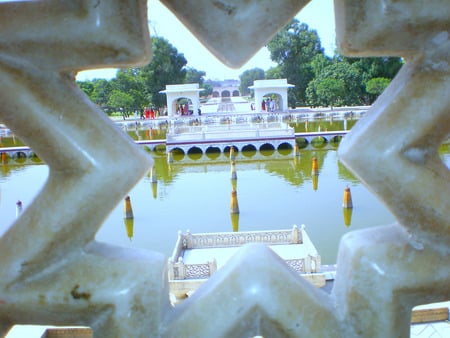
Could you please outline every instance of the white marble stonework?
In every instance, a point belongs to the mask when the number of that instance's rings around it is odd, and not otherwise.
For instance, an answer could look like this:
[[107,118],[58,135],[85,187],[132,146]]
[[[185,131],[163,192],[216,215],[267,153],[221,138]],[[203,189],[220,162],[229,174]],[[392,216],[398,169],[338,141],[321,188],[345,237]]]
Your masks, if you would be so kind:
[[[152,165],[152,159],[114,126],[105,116],[75,85],[74,74],[79,70],[100,67],[123,67],[146,64],[151,57],[145,1],[118,0],[0,1],[0,119],[50,165],[49,179],[37,197],[0,241],[0,335],[16,324],[84,325],[92,327],[95,337],[351,337],[409,337],[411,308],[415,305],[450,300],[450,175],[437,154],[438,145],[450,134],[450,78],[450,3],[446,0],[423,1],[419,0],[335,0],[336,22],[338,45],[343,54],[363,56],[404,56],[405,66],[368,113],[342,142],[338,152],[342,161],[383,200],[398,219],[398,223],[350,233],[342,239],[339,250],[337,278],[331,295],[315,288],[296,274],[266,246],[257,243],[245,246],[186,301],[173,309],[169,304],[166,258],[159,253],[113,247],[94,241],[95,234],[108,214]],[[165,4],[225,63],[237,66],[244,63],[308,1],[280,1],[276,3],[280,17],[272,16],[275,22],[261,28],[260,19],[268,10],[273,11],[273,1],[190,1],[164,0]]]

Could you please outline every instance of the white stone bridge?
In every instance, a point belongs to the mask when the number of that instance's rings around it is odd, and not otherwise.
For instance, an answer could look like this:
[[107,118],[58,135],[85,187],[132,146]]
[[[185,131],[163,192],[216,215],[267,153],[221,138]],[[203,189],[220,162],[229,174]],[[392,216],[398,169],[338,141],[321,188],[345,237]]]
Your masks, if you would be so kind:
[[178,148],[187,154],[192,148],[197,148],[204,152],[211,148],[218,149],[222,152],[226,151],[230,146],[234,146],[238,151],[242,151],[246,146],[251,145],[259,150],[264,144],[269,144],[278,149],[283,143],[294,149],[295,141],[295,130],[286,123],[274,122],[272,123],[249,123],[229,125],[213,125],[191,126],[172,127],[167,134],[166,141],[166,147],[167,153]]
[[[175,136],[167,135],[167,139],[147,140],[134,141],[135,143],[147,147],[151,150],[155,150],[158,145],[165,145],[167,153],[176,149],[183,151],[186,154],[194,149],[199,149],[204,153],[211,151],[229,152],[232,145],[237,151],[254,150],[261,150],[262,146],[266,146],[277,151],[282,145],[294,150],[296,139],[303,139],[309,145],[313,143],[313,140],[328,144],[333,141],[340,141],[349,131],[349,130],[295,133],[291,127],[281,126],[278,122],[279,128],[271,127],[267,124],[260,125],[258,129],[256,126],[250,127],[248,124],[240,126],[240,129],[215,128],[214,126],[185,126],[178,128],[180,133]],[[22,164],[35,164],[38,156],[29,146],[18,146],[16,147],[10,147],[0,148],[2,164],[11,159]]]

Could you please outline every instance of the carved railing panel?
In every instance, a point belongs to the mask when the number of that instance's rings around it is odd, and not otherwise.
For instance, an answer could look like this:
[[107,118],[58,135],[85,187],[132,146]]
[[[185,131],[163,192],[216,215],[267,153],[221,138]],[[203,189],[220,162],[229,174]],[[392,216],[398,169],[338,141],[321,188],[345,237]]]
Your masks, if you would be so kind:
[[[250,243],[264,243],[268,245],[274,244],[299,244],[303,243],[303,237],[307,237],[303,225],[299,229],[295,224],[291,230],[273,230],[261,231],[239,232],[206,233],[197,233],[193,234],[189,232],[178,234],[179,238],[177,243],[182,243],[183,249],[191,249],[212,248],[236,246],[241,246]],[[174,262],[179,258],[174,256],[173,256]],[[308,236],[308,243],[310,242]],[[180,253],[181,249],[177,252]]]
[[[258,335],[269,337],[403,337],[408,335],[411,309],[413,305],[450,299],[449,172],[437,155],[437,147],[450,130],[449,106],[450,6],[447,0],[421,1],[335,0],[338,44],[343,54],[369,56],[404,56],[406,64],[393,82],[340,146],[340,158],[382,199],[397,217],[399,224],[351,233],[343,239],[339,250],[337,279],[332,294],[328,295],[302,279],[268,248],[260,244],[246,245],[188,299],[174,309],[169,308],[166,259],[157,253],[117,248],[94,242],[95,233],[109,212],[151,166],[151,159],[114,127],[103,114],[75,87],[73,74],[78,70],[104,66],[122,67],[143,64],[150,58],[145,1],[43,1],[10,1],[0,3],[1,50],[0,59],[0,118],[51,166],[49,180],[33,203],[0,240],[0,335],[15,323],[55,324],[92,326],[96,337],[246,337]],[[223,2],[166,0],[166,4],[194,31],[196,35],[229,64],[240,65],[308,1],[282,1],[273,9],[273,1]],[[266,11],[284,13],[268,25],[260,25],[260,15]],[[221,28],[219,40],[216,29],[200,29],[204,25]],[[233,38],[245,36],[245,44]]]

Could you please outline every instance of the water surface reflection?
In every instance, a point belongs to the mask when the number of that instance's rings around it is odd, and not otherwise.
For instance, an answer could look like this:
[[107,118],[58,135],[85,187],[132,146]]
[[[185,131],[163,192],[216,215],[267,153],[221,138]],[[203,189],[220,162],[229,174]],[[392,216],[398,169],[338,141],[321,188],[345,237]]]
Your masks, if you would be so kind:
[[[237,180],[231,180],[230,161],[227,154],[202,155],[191,158],[185,156],[182,160],[175,158],[174,163],[168,163],[166,155],[154,153],[156,181],[148,173],[129,193],[133,208],[134,222],[124,222],[122,202],[113,210],[96,236],[98,240],[122,246],[155,250],[170,256],[179,230],[198,232],[270,230],[291,228],[293,224],[305,224],[308,232],[320,253],[324,264],[335,263],[339,241],[342,235],[350,231],[394,222],[394,218],[387,208],[360,183],[337,159],[336,149],[307,149],[300,150],[300,156],[294,156],[292,151],[275,151],[271,154],[257,152],[235,154]],[[48,168],[45,164],[24,165],[12,162],[2,165],[0,173],[0,229],[3,234],[16,218],[16,201],[21,200],[25,209],[30,204],[48,176]],[[345,186],[350,186],[354,208],[348,212],[342,209],[342,200]],[[230,212],[230,192],[236,188],[240,213],[233,216]],[[447,166],[450,166],[450,153],[449,144],[440,147],[440,154]],[[319,175],[311,175],[313,157],[317,159]]]

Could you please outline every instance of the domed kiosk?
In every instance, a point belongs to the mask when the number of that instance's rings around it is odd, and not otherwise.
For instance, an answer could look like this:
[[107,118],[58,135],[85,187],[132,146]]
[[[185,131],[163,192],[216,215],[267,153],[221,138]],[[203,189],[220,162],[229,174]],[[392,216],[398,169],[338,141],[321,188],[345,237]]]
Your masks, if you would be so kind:
[[193,115],[198,115],[198,110],[200,105],[199,100],[199,92],[203,91],[199,87],[199,83],[189,83],[191,84],[186,84],[166,85],[166,89],[159,92],[166,95],[167,101],[167,108],[168,116],[171,120],[173,118],[176,111],[177,100],[181,98],[185,98],[192,103]]
[[265,95],[270,94],[274,94],[278,97],[277,104],[277,111],[288,111],[288,102],[287,89],[295,86],[287,83],[287,79],[270,79],[268,80],[255,80],[253,86],[250,86],[249,89],[254,90],[254,96],[255,100],[256,110],[260,112],[263,111],[261,103],[263,100]]

